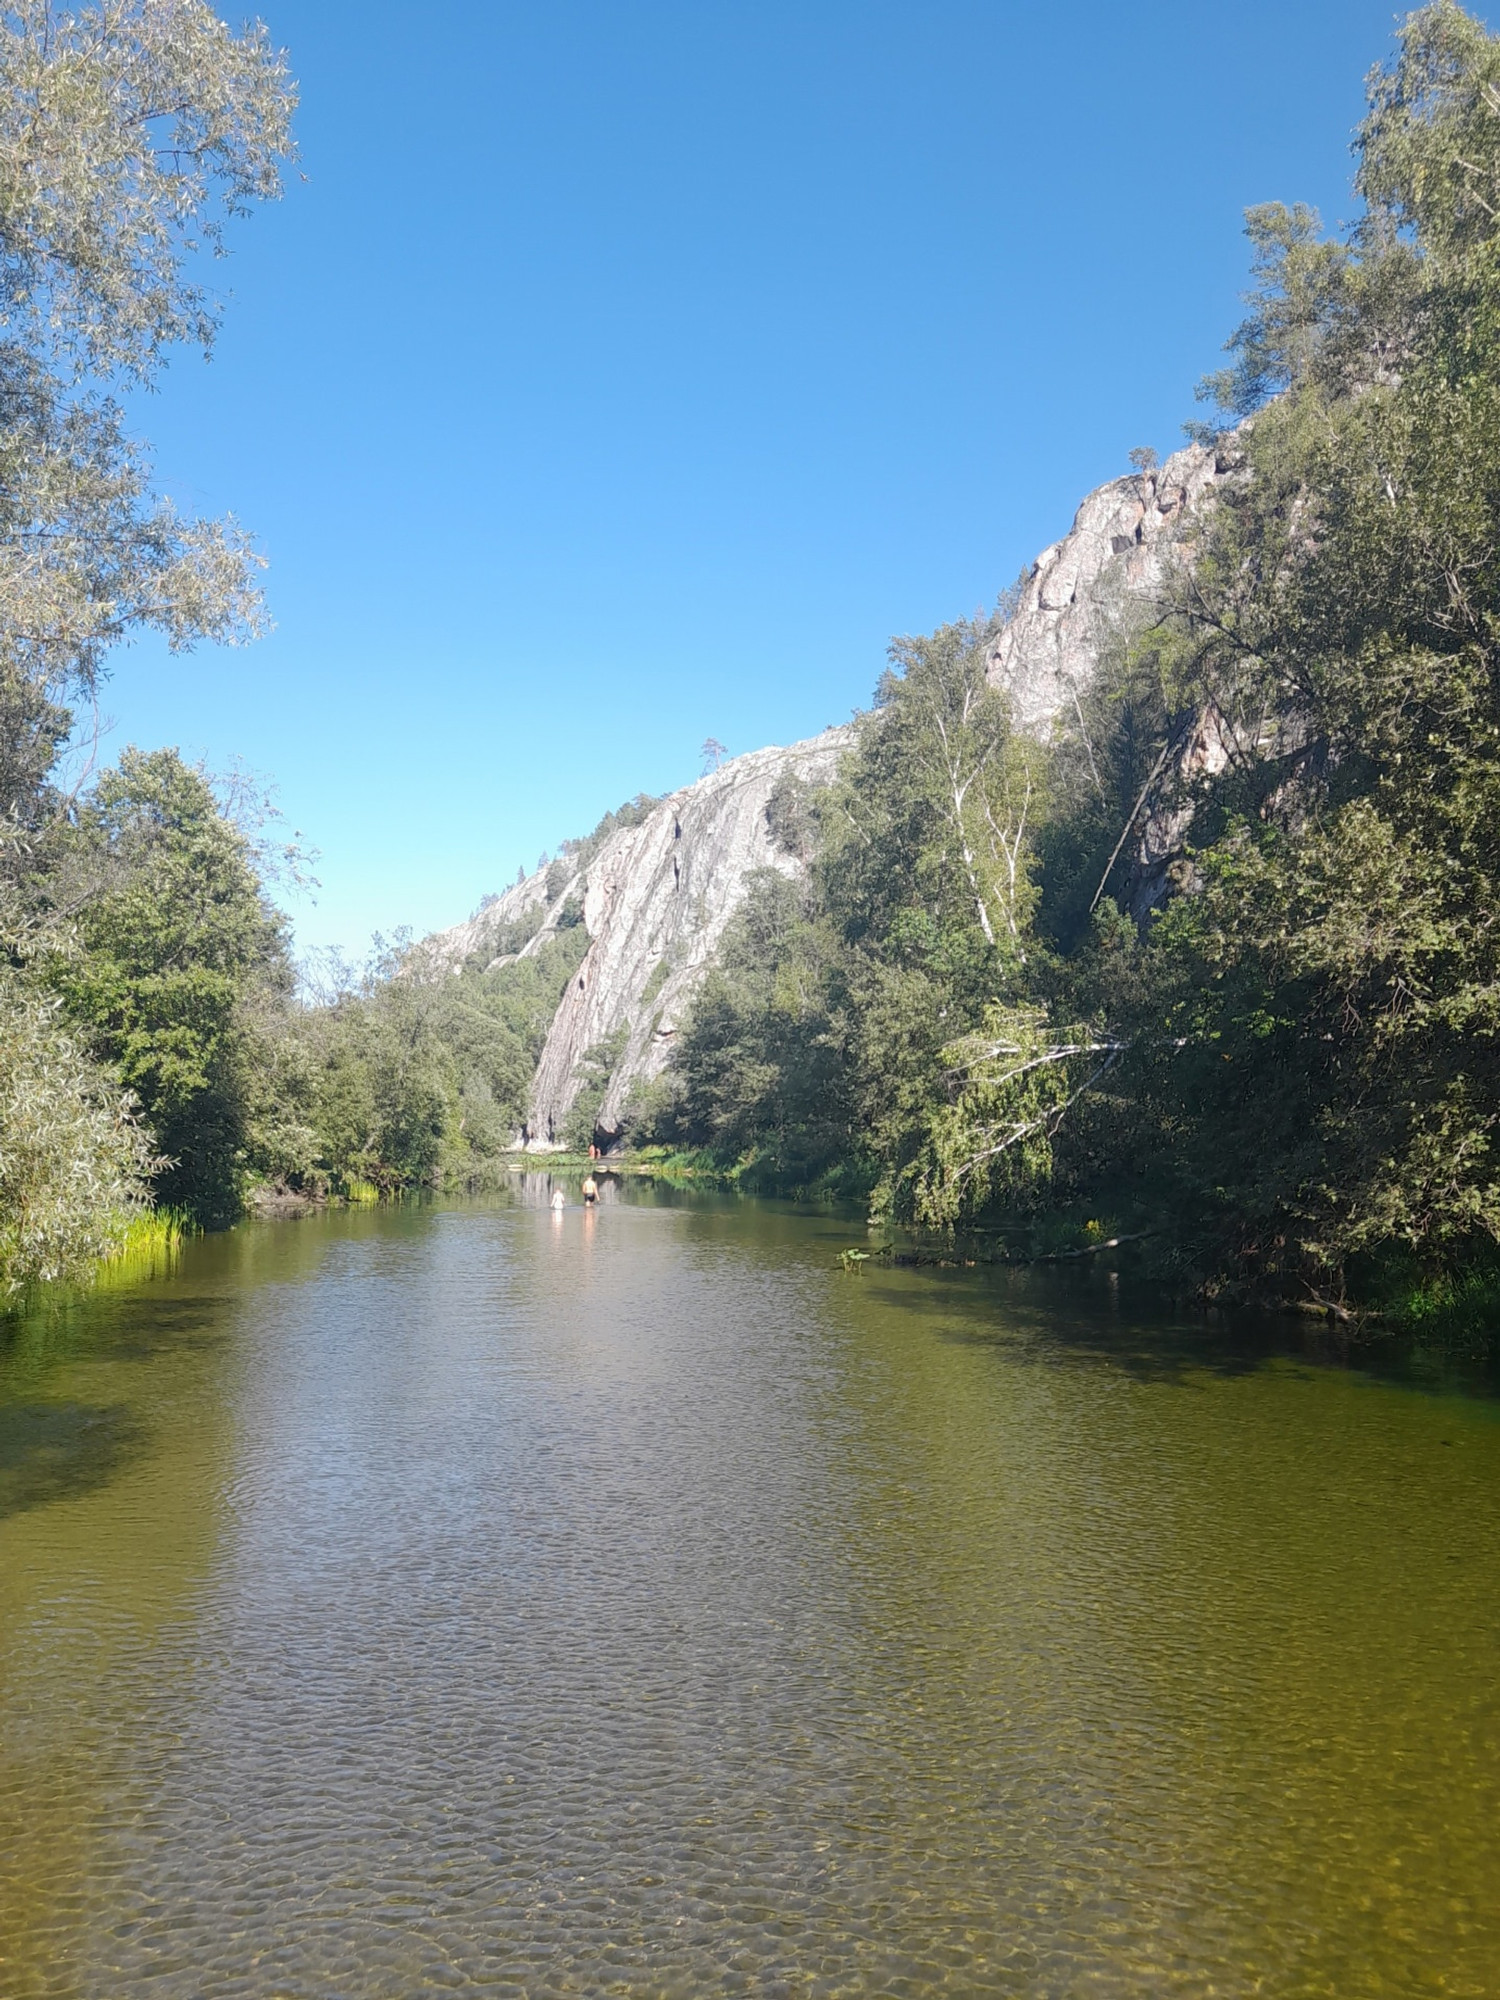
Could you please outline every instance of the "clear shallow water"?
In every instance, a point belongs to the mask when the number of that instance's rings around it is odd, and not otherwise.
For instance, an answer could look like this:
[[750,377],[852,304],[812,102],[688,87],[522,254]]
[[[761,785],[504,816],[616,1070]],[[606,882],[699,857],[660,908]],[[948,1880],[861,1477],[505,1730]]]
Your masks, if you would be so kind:
[[639,1203],[560,1219],[527,1205],[347,1215],[252,1228],[194,1246],[178,1276],[30,1322],[0,1352],[0,1995],[163,2000],[403,2000],[418,1994],[1500,1995],[1500,1425],[1495,1404],[1123,1318],[1106,1287],[1032,1287],[985,1273],[836,1269],[849,1226],[760,1207]]

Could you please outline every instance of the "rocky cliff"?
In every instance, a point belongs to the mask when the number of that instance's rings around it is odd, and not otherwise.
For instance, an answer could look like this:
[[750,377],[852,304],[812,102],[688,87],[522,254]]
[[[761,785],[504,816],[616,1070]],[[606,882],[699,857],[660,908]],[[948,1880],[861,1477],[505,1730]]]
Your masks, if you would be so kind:
[[[1042,552],[1027,575],[1017,606],[991,651],[988,670],[992,683],[1008,691],[1017,724],[1042,738],[1075,720],[1083,728],[1081,697],[1097,672],[1102,655],[1148,618],[1161,595],[1169,564],[1179,555],[1221,480],[1232,476],[1237,457],[1233,444],[1216,452],[1194,444],[1171,456],[1163,465],[1109,482],[1084,499],[1068,535]],[[1196,780],[1222,772],[1234,750],[1231,726],[1215,709],[1208,708],[1186,720],[1174,741],[1156,796],[1144,799],[1122,856],[1114,888],[1137,921],[1166,897],[1172,866],[1180,855],[1193,812],[1191,796]]]
[[518,956],[555,931],[567,897],[549,898],[547,887],[549,869],[544,867],[498,896],[488,897],[471,918],[427,939],[424,952],[456,969],[472,958],[494,963],[498,944],[508,929],[535,915],[539,927],[522,950],[510,955]]
[[1191,444],[1158,467],[1111,481],[1092,492],[1079,507],[1069,534],[1040,553],[1027,575],[1017,607],[990,652],[989,679],[1009,693],[1017,726],[1041,737],[1078,707],[1080,695],[1092,679],[1103,648],[1152,606],[1172,552],[1226,469],[1212,451]]
[[433,954],[455,965],[484,952],[512,925],[540,914],[540,926],[521,948],[521,956],[535,951],[580,899],[589,942],[584,960],[562,996],[539,1063],[520,1142],[535,1151],[557,1147],[583,1080],[587,1054],[623,1036],[596,1124],[605,1143],[620,1131],[631,1096],[661,1072],[687,1004],[757,868],[794,874],[800,865],[772,836],[768,810],[773,791],[785,776],[815,783],[830,780],[853,732],[846,726],[790,747],[764,749],[726,762],[696,783],[660,801],[641,824],[618,829],[564,884],[540,871],[429,944]]
[[[615,830],[581,867],[542,869],[428,944],[438,963],[490,962],[519,934],[519,955],[530,954],[580,911],[589,939],[586,956],[561,998],[538,1067],[520,1142],[538,1152],[558,1147],[593,1051],[618,1043],[596,1129],[606,1143],[621,1132],[631,1096],[661,1073],[684,1013],[754,870],[768,866],[793,875],[800,865],[772,837],[767,808],[778,781],[790,774],[816,783],[830,780],[853,732],[842,727],[800,744],[743,755],[657,804],[640,823]],[[1192,445],[1155,468],[1112,481],[1085,498],[1066,537],[1044,550],[1027,575],[1017,606],[989,656],[989,678],[1009,693],[1017,725],[1043,738],[1070,721],[1106,647],[1151,608],[1172,554],[1227,467],[1209,451]],[[1143,908],[1157,897],[1182,833],[1179,816],[1147,811],[1135,833],[1130,899]],[[1175,748],[1183,772],[1220,767],[1227,753],[1212,717],[1204,717]]]

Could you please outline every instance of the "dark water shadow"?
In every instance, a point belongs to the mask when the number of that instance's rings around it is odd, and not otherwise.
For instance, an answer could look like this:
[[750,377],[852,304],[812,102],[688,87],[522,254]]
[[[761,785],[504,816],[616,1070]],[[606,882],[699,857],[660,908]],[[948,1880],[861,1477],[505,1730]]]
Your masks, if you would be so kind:
[[108,1312],[96,1316],[89,1331],[98,1351],[113,1361],[151,1360],[189,1346],[199,1347],[227,1336],[227,1301],[220,1295],[185,1297],[179,1294],[168,1298],[131,1295],[112,1302]]
[[147,1429],[126,1407],[65,1403],[37,1403],[0,1406],[0,1519],[57,1501],[80,1497],[106,1484],[145,1449]]
[[85,1294],[51,1299],[0,1325],[0,1371],[48,1365],[84,1357],[115,1362],[149,1361],[181,1349],[220,1340],[228,1333],[228,1301],[220,1291],[186,1295],[179,1291],[168,1294],[148,1287],[117,1294]]
[[1040,1366],[1100,1366],[1114,1368],[1143,1383],[1190,1388],[1205,1376],[1246,1377],[1273,1365],[1292,1365],[1312,1373],[1333,1370],[1386,1386],[1500,1401],[1500,1362],[1493,1358],[1443,1352],[1396,1334],[1357,1335],[1321,1320],[1286,1314],[1205,1310],[1197,1314],[1156,1307],[1104,1271],[1081,1274],[991,1269],[924,1273],[929,1282],[917,1288],[882,1281],[886,1274],[868,1271],[855,1281],[878,1285],[881,1307],[912,1313],[943,1344],[1003,1350],[1008,1360]]

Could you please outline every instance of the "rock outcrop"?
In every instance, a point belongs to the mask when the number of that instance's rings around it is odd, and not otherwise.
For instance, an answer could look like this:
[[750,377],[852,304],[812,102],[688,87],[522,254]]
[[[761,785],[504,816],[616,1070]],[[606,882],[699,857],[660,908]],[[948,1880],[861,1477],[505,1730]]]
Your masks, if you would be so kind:
[[1103,649],[1152,603],[1160,588],[1171,552],[1225,469],[1210,449],[1190,444],[1159,467],[1114,480],[1092,492],[1079,507],[1069,534],[1043,551],[1028,573],[1018,605],[989,654],[989,679],[1009,694],[1016,725],[1041,737],[1073,709],[1093,677]]
[[580,896],[589,949],[559,1002],[538,1067],[520,1143],[537,1152],[556,1148],[584,1080],[589,1053],[623,1037],[595,1123],[605,1145],[621,1132],[630,1098],[663,1070],[677,1027],[729,921],[743,899],[751,872],[767,867],[794,875],[802,865],[773,838],[768,810],[772,794],[783,777],[826,783],[853,736],[845,726],[786,748],[768,748],[730,760],[696,783],[662,800],[639,825],[617,829],[550,900],[542,870],[489,903],[467,922],[428,941],[429,954],[456,967],[503,936],[506,928],[541,911],[541,923],[517,955],[534,953]]
[[[1233,473],[1237,455],[1192,444],[1172,456],[1162,465],[1109,482],[1084,499],[1068,535],[1042,552],[1025,578],[1018,605],[991,650],[987,669],[992,683],[1008,691],[1017,725],[1042,738],[1074,721],[1083,728],[1082,699],[1107,649],[1127,638],[1160,599],[1169,563],[1178,558],[1218,483]],[[1232,729],[1216,710],[1208,708],[1183,722],[1162,770],[1174,799],[1147,796],[1122,854],[1116,890],[1137,922],[1164,900],[1193,817],[1192,790],[1201,780],[1221,772],[1233,754]]]
[[496,944],[508,929],[535,915],[538,927],[526,949],[532,947],[542,933],[552,934],[565,899],[560,897],[550,904],[547,889],[548,868],[540,869],[500,895],[488,897],[471,918],[426,940],[423,954],[456,970],[471,958],[482,957],[487,963],[494,962]]

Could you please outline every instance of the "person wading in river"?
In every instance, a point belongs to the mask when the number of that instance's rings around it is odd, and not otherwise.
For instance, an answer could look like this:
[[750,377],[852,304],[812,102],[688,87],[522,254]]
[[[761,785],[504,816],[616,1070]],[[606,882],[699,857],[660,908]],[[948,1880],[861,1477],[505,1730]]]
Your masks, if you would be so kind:
[[588,1205],[594,1205],[598,1199],[598,1188],[591,1173],[584,1177],[582,1185],[582,1191],[584,1202]]

